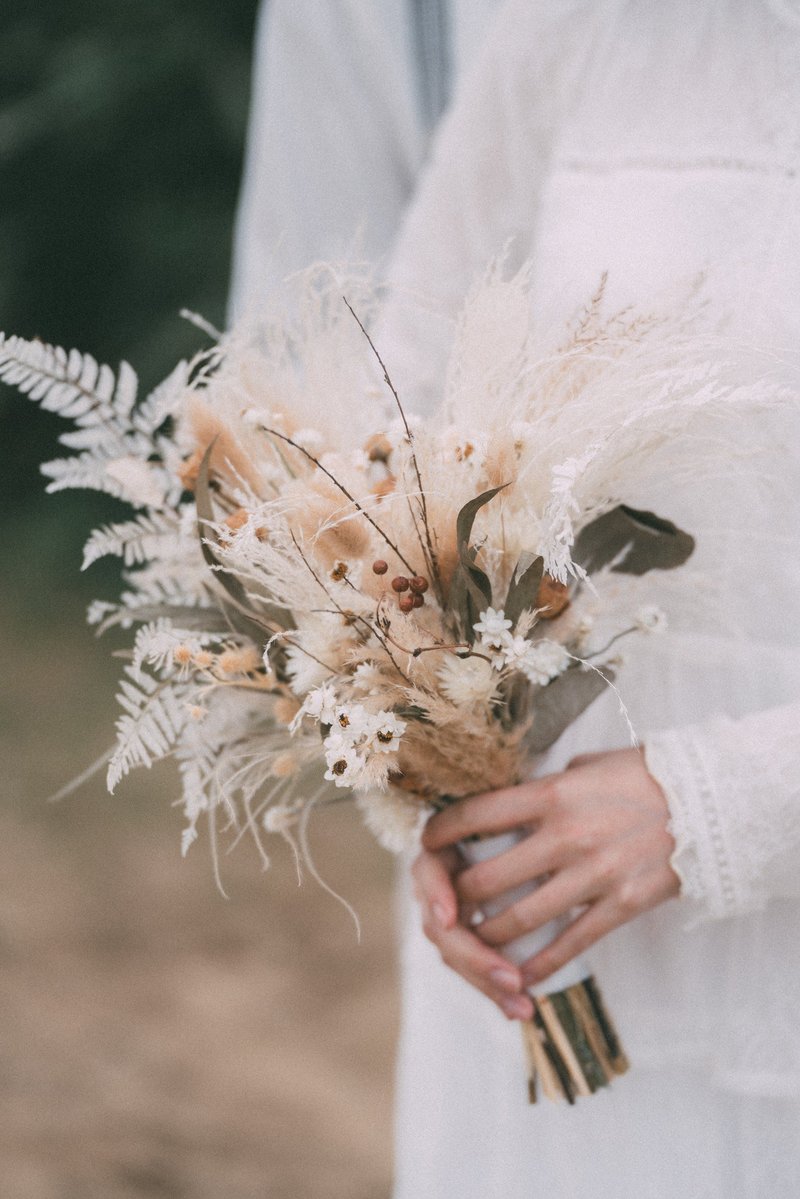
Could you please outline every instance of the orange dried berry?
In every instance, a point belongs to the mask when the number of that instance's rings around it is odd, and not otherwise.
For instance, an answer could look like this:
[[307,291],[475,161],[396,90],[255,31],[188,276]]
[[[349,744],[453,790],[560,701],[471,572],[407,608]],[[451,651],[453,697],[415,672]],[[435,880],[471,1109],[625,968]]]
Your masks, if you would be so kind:
[[412,591],[416,593],[423,594],[429,588],[429,582],[424,576],[414,576],[409,581],[409,585]]
[[408,591],[410,584],[409,580],[407,577],[399,575],[392,579],[391,584],[392,587],[395,592],[400,593]]
[[398,601],[400,610],[405,613],[411,612],[415,605],[415,597],[409,594],[405,595],[402,595]]
[[376,560],[372,566],[373,573],[379,576],[386,574],[388,570],[388,563],[383,560]]
[[540,618],[548,620],[554,619],[562,613],[570,603],[569,589],[567,585],[555,579],[548,574],[544,574],[539,587],[536,600],[536,607],[539,611]]
[[422,607],[425,601],[423,595],[419,592],[415,592],[413,595],[413,608],[418,608]]

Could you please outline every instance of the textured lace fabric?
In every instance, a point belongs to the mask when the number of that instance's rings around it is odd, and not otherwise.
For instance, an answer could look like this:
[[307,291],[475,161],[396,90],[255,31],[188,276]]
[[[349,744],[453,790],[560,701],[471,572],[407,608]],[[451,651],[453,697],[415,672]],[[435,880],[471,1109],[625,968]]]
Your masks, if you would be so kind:
[[706,919],[740,915],[762,909],[771,897],[800,896],[800,705],[790,705],[735,721],[721,718],[707,724],[649,736],[645,754],[649,770],[663,786],[671,808],[671,828],[677,844],[671,863],[681,879],[682,894],[693,909],[693,923]]

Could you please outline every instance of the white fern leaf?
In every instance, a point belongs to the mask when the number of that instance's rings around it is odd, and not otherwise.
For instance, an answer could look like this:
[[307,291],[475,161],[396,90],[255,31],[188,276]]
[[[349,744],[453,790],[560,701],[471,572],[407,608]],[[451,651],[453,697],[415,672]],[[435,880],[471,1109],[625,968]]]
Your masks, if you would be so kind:
[[81,426],[113,422],[121,416],[126,423],[136,396],[136,375],[128,365],[122,362],[117,379],[109,366],[99,364],[92,356],[73,349],[68,352],[36,339],[29,341],[19,337],[0,334],[0,378],[27,395],[47,410],[74,421]]
[[116,722],[118,743],[108,768],[107,781],[108,790],[112,792],[121,779],[135,766],[151,767],[152,763],[169,753],[182,732],[188,716],[183,699],[184,688],[175,683],[161,683],[147,675],[135,674],[131,667],[126,667],[126,677],[122,678],[117,698],[125,713]]
[[168,376],[154,389],[138,407],[132,418],[132,423],[137,430],[151,438],[169,416],[173,414],[181,399],[189,382],[189,364],[183,359]]
[[180,536],[175,517],[169,514],[152,513],[140,515],[133,520],[102,526],[92,532],[84,548],[83,570],[102,557],[111,555],[122,558],[126,567],[141,565],[147,561],[173,555],[178,557],[183,540]]
[[71,488],[89,489],[105,492],[119,498],[124,498],[121,485],[106,474],[107,461],[88,452],[71,458],[56,459],[41,465],[41,473],[51,480],[46,487],[46,493],[52,493]]

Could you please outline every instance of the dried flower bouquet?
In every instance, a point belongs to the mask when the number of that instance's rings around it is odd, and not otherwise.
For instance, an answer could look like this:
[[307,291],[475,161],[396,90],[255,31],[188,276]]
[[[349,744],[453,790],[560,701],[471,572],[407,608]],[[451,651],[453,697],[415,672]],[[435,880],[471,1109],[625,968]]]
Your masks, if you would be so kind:
[[[294,283],[291,318],[281,308],[231,330],[138,403],[134,371],[124,363],[117,374],[85,355],[11,337],[0,340],[0,376],[73,424],[60,440],[75,453],[43,467],[51,491],[78,486],[108,491],[137,509],[132,519],[93,531],[86,545],[84,567],[107,553],[123,558],[125,587],[117,603],[94,603],[88,618],[101,629],[136,627],[120,687],[117,743],[107,762],[110,789],[133,767],[173,754],[182,777],[185,854],[206,818],[215,855],[218,835],[251,833],[267,866],[264,833],[278,833],[306,850],[306,823],[313,808],[345,790],[354,795],[370,829],[393,850],[408,843],[429,808],[521,781],[548,747],[615,680],[619,638],[662,625],[659,609],[639,606],[619,582],[685,563],[693,538],[659,516],[625,505],[659,471],[690,480],[726,412],[769,399],[768,385],[749,381],[698,340],[689,315],[629,313],[603,317],[601,288],[556,346],[542,343],[531,321],[526,272],[507,280],[496,267],[472,290],[457,328],[441,411],[426,422],[408,416],[369,334],[381,315],[378,295],[363,278],[321,269]],[[526,1031],[533,1073],[551,1097],[588,1095],[627,1065],[593,979],[579,969],[535,1001],[535,1018]],[[472,859],[503,848],[487,843],[463,847]]]

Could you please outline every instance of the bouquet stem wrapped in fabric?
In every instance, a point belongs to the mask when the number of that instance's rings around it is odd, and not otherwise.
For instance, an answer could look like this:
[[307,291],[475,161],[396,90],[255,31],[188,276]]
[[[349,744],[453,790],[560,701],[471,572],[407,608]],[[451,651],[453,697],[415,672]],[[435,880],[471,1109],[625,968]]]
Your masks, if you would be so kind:
[[[570,1103],[609,1084],[614,1076],[627,1072],[628,1062],[597,985],[587,965],[580,959],[574,959],[548,979],[547,993],[529,990],[534,1008],[533,1020],[522,1023],[523,1038],[529,1060],[529,1099],[536,1102],[538,1080],[546,1096],[554,1100],[565,1099]],[[503,954],[520,966],[550,943],[568,923],[568,916],[551,922],[505,946]],[[513,847],[523,835],[503,834],[462,843],[459,850],[470,865],[493,857]],[[536,883],[532,882],[514,889],[499,900],[484,905],[484,915],[493,916],[535,889]]]
[[[616,684],[620,638],[658,628],[663,618],[652,601],[642,604],[642,576],[681,566],[693,551],[692,537],[630,498],[647,496],[653,483],[687,487],[717,459],[737,410],[779,399],[776,388],[746,375],[696,334],[697,307],[602,315],[602,287],[558,342],[543,341],[532,320],[526,272],[507,280],[497,267],[474,287],[456,332],[441,411],[425,422],[407,414],[367,330],[379,322],[380,300],[367,281],[322,269],[295,283],[291,303],[230,331],[140,402],[129,365],[115,373],[86,355],[12,337],[0,340],[0,376],[72,423],[61,440],[74,453],[44,467],[51,492],[74,486],[101,489],[131,504],[132,518],[94,530],[86,546],[84,566],[109,553],[124,560],[124,588],[118,602],[93,604],[89,618],[101,631],[112,625],[135,629],[120,686],[117,742],[107,767],[110,789],[133,767],[174,755],[181,775],[185,853],[206,820],[214,853],[220,836],[250,834],[267,866],[267,834],[306,846],[306,823],[315,806],[352,793],[377,838],[394,849],[409,843],[430,807],[517,783],[529,774],[532,764],[595,699]],[[625,1068],[624,1057],[593,980],[577,967],[547,995],[536,995],[536,1016],[526,1033],[534,1070],[548,1096],[587,1094]],[[497,848],[486,843],[464,847],[473,856]]]

